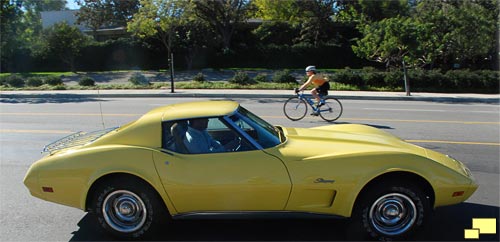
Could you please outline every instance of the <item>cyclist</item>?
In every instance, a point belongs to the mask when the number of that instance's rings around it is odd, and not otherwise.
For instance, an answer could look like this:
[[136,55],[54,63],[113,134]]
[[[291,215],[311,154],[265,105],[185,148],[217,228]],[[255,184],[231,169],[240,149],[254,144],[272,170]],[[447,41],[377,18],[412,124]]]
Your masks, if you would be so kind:
[[328,95],[328,91],[330,87],[327,78],[320,74],[317,74],[315,66],[307,66],[305,70],[308,77],[308,80],[298,89],[296,89],[296,92],[302,91],[306,88],[311,84],[315,85],[314,86],[314,87],[311,91],[312,96],[315,98],[315,103],[317,107],[324,105],[324,101],[320,99],[320,95],[324,96]]

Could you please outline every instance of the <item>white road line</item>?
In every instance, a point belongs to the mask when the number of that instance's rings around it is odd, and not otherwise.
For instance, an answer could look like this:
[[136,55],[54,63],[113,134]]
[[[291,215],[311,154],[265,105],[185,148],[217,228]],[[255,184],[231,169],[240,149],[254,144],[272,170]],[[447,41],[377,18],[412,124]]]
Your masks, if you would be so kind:
[[500,114],[500,111],[484,111],[464,110],[439,110],[419,109],[401,109],[381,108],[363,108],[364,110],[383,111],[396,111],[415,112],[451,112],[455,113],[456,112],[475,113],[489,113]]

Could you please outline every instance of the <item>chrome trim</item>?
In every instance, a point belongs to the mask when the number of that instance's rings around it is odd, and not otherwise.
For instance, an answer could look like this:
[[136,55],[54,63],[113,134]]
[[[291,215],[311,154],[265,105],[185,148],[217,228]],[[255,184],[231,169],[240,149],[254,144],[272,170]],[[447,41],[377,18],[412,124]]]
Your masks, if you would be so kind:
[[369,211],[368,217],[371,224],[376,231],[385,235],[391,236],[395,236],[403,234],[409,230],[416,222],[418,214],[418,209],[412,199],[405,195],[400,193],[390,193],[378,198],[372,205]]
[[47,145],[43,148],[42,153],[47,153],[47,152],[51,154],[56,151],[68,148],[85,145],[90,143],[96,140],[106,134],[110,132],[119,128],[120,127],[114,127],[106,129],[95,131],[87,133],[81,131],[62,138],[51,143]]
[[335,183],[335,180],[329,180],[322,178],[318,178],[314,180],[314,183],[331,183],[331,184]]
[[342,216],[329,214],[308,212],[288,211],[229,211],[231,212],[223,211],[196,211],[192,212],[180,213],[172,216],[173,219],[178,220],[186,220],[221,219],[221,220],[228,219],[234,220],[239,219],[295,219],[342,219],[347,218]]
[[103,201],[102,214],[107,224],[116,231],[124,233],[130,233],[139,230],[145,224],[148,214],[147,207],[140,197],[134,193],[126,190],[117,190],[107,195]]

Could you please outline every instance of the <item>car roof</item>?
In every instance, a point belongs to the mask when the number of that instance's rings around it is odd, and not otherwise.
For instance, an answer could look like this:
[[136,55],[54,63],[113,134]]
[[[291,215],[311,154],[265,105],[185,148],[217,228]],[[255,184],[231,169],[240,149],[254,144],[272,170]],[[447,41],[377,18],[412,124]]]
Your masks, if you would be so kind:
[[176,120],[194,118],[209,117],[229,115],[233,114],[239,107],[239,103],[232,101],[199,101],[195,102],[188,102],[173,104],[157,108],[150,111],[145,115],[161,115],[163,121]]

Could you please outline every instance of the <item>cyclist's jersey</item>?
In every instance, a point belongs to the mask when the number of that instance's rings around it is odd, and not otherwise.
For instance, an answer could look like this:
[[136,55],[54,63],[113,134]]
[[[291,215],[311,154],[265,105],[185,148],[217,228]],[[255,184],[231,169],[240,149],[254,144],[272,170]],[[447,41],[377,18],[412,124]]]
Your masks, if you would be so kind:
[[310,79],[312,84],[316,87],[320,87],[321,86],[326,82],[328,82],[329,81],[320,74],[315,74],[313,75],[312,75],[308,78]]

